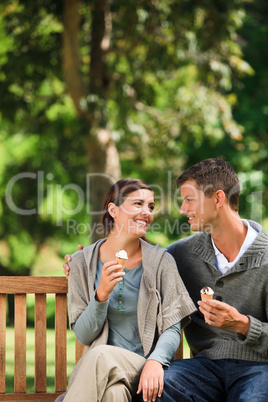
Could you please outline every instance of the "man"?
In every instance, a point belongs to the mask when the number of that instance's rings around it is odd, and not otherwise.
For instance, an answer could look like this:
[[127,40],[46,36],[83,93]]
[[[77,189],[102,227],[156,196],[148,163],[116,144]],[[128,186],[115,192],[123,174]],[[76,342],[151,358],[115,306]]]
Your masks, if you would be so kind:
[[[262,226],[255,222],[240,219],[238,212],[240,185],[236,174],[229,164],[217,159],[209,159],[200,162],[183,172],[177,180],[177,185],[181,189],[182,203],[180,213],[187,215],[191,229],[200,233],[178,241],[169,246],[168,250],[175,259],[181,276],[191,297],[199,308],[199,312],[192,315],[192,321],[185,329],[185,334],[194,358],[173,361],[165,373],[163,395],[156,401],[167,402],[188,401],[205,402],[238,401],[249,402],[268,401],[268,237]],[[214,300],[200,301],[200,291],[204,286],[214,289]]]
[[[215,159],[208,159],[194,165],[181,174],[177,181],[177,185],[181,189],[182,203],[180,213],[187,215],[191,230],[202,232],[176,242],[169,246],[168,250],[176,260],[180,274],[192,299],[199,307],[200,312],[192,315],[192,321],[185,329],[185,335],[195,358],[174,361],[165,373],[163,395],[156,401],[189,401],[206,402],[268,401],[268,236],[262,227],[256,222],[241,220],[238,213],[238,206],[240,186],[237,176],[232,168],[225,162]],[[212,288],[214,292],[214,300],[200,301],[200,291],[204,286]]]

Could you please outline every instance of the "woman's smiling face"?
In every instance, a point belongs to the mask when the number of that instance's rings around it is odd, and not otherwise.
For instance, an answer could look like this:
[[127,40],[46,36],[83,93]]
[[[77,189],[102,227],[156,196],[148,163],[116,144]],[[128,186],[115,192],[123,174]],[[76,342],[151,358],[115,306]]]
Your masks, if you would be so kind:
[[120,206],[116,206],[115,204],[111,203],[114,216],[112,214],[114,221],[114,226],[113,230],[115,230],[119,233],[123,232],[127,234],[133,234],[139,237],[144,236],[153,220],[153,210],[155,205],[154,198],[154,194],[151,190],[145,189],[139,189],[128,194],[128,195],[124,201]]

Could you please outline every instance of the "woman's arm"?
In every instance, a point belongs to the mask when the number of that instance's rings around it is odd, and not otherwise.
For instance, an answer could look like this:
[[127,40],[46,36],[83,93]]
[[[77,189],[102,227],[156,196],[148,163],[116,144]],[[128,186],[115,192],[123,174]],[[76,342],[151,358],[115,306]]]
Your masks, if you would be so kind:
[[107,262],[101,267],[95,269],[100,271],[101,275],[100,283],[97,285],[97,289],[94,292],[94,283],[90,277],[87,265],[86,264],[83,251],[79,251],[74,254],[70,263],[71,267],[69,282],[69,319],[71,328],[73,329],[79,342],[85,345],[89,345],[98,337],[102,330],[106,319],[107,313],[109,296],[117,282],[119,282],[126,273],[117,271],[123,267],[115,261]]
[[164,381],[164,375],[163,366],[168,366],[178,347],[180,343],[181,337],[181,326],[179,322],[170,327],[161,334],[158,340],[154,350],[148,358],[146,364],[145,364],[141,374],[137,392],[138,395],[142,392],[143,396],[143,400],[155,400],[157,396],[161,397],[163,389]]
[[181,325],[182,324],[178,323],[173,325],[163,332],[160,336],[157,342],[154,350],[146,360],[155,360],[161,363],[163,366],[168,367],[170,362],[178,348],[180,343],[181,337]]
[[96,292],[95,291],[93,296],[84,312],[80,315],[75,323],[72,327],[78,341],[84,345],[90,345],[98,336],[101,332],[106,319],[108,306],[108,301],[104,302],[98,302],[95,297]]

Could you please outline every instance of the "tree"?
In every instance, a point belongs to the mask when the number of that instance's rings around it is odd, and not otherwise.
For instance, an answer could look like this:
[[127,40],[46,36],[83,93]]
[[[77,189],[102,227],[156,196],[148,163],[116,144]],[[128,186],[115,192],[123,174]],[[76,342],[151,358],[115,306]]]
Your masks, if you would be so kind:
[[[88,171],[94,174],[91,180],[91,206],[93,211],[91,223],[93,227],[99,222],[99,217],[95,212],[100,210],[100,200],[104,199],[108,186],[107,175],[116,181],[121,176],[119,157],[117,149],[111,137],[111,133],[108,125],[107,106],[107,99],[109,99],[109,90],[111,78],[108,74],[106,63],[106,52],[109,47],[111,32],[107,2],[103,0],[91,2],[91,27],[90,32],[91,44],[88,56],[89,61],[87,68],[86,81],[81,73],[80,52],[81,6],[81,2],[77,0],[64,0],[63,23],[63,64],[66,83],[76,111],[77,116],[81,125],[81,134],[85,140],[85,148],[88,158]],[[98,237],[95,230],[92,237],[93,242]]]
[[[62,2],[48,0],[3,1],[0,6],[1,42],[0,107],[2,127],[1,132],[1,144],[5,157],[2,163],[1,190],[2,206],[1,237],[8,243],[9,255],[3,264],[16,272],[28,272],[42,244],[49,238],[67,238],[62,227],[71,216],[77,223],[85,221],[88,212],[94,228],[99,214],[93,214],[101,209],[101,200],[109,184],[120,176],[119,151],[124,175],[142,174],[149,183],[163,184],[166,169],[179,169],[197,157],[195,151],[202,143],[214,146],[225,141],[235,144],[241,140],[241,127],[233,120],[231,91],[232,81],[241,73],[250,73],[250,67],[243,60],[237,33],[244,19],[243,0],[215,1],[166,0],[150,1],[66,0]],[[21,171],[33,174],[14,183],[11,195],[5,191]],[[25,211],[37,209],[37,214],[19,214],[10,208],[11,199],[16,207]],[[85,203],[88,188],[85,179],[87,171],[90,176],[90,211]],[[100,234],[96,231],[91,235],[93,240]],[[25,258],[21,257],[20,248],[25,250]],[[45,188],[40,200],[40,189]],[[83,204],[78,209],[78,200]]]
[[268,155],[268,137],[267,133],[268,125],[268,73],[266,57],[268,42],[268,29],[267,25],[268,11],[268,6],[266,1],[256,0],[246,4],[246,16],[244,24],[239,32],[243,44],[242,48],[244,57],[248,60],[254,72],[253,75],[244,77],[238,81],[234,82],[237,96],[237,100],[234,109],[234,117],[241,122],[245,129],[244,140],[239,148],[240,152],[238,161],[234,160],[234,164],[238,162],[244,171],[249,172],[259,172],[259,189],[262,193],[262,214],[263,218],[267,218],[268,192],[268,171],[267,167]]

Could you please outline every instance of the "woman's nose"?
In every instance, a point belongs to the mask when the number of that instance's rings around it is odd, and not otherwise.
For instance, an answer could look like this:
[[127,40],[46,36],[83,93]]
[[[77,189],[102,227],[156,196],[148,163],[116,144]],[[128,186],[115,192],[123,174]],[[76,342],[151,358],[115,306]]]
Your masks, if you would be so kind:
[[149,206],[144,205],[142,209],[142,214],[147,215],[151,214],[152,212],[149,207]]

